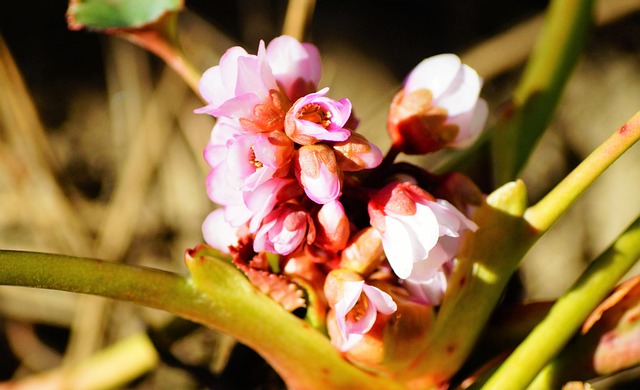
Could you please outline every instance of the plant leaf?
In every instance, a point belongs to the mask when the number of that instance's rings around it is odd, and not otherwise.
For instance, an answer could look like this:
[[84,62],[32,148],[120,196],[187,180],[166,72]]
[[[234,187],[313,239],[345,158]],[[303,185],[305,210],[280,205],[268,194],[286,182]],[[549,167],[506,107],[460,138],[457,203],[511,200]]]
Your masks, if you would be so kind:
[[69,28],[73,30],[79,30],[83,28],[88,28],[102,30],[107,29],[140,28],[158,21],[163,16],[168,13],[178,12],[183,8],[185,0],[70,0],[69,7],[67,13],[67,17]]

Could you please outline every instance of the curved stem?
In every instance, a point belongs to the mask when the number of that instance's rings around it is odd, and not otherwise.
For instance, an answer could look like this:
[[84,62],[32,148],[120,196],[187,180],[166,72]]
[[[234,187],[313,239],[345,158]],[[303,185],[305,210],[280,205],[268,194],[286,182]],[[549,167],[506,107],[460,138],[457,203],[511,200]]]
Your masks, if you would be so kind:
[[[589,315],[640,257],[640,217],[587,269],[572,288],[559,299],[546,317],[511,355],[487,382],[482,389],[514,389],[527,387],[545,365],[560,351]],[[544,383],[546,377],[542,376],[533,384],[540,385]]]
[[595,150],[549,193],[535,205],[529,208],[525,213],[524,218],[530,225],[542,232],[548,230],[564,213],[573,203],[608,167],[640,138],[640,112],[638,112]]
[[292,389],[324,388],[339,389],[367,388],[394,389],[402,388],[399,384],[388,379],[367,374],[345,361],[325,336],[285,310],[272,300],[256,290],[244,276],[232,265],[205,254],[196,253],[186,259],[194,278],[188,279],[175,274],[158,270],[90,259],[41,253],[6,251],[0,250],[0,284],[44,288],[91,294],[128,301],[171,312],[182,317],[225,332],[260,353],[278,372]]

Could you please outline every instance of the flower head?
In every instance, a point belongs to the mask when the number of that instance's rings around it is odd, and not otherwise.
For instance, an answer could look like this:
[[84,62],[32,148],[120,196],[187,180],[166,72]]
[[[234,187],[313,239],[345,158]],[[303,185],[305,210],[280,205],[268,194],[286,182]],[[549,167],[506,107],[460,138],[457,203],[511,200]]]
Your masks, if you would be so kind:
[[422,154],[435,151],[445,147],[459,148],[468,146],[476,140],[481,131],[488,114],[487,102],[478,96],[483,81],[473,69],[461,63],[460,59],[452,54],[442,54],[423,60],[406,78],[403,89],[394,97],[388,119],[388,128],[394,143],[406,154]]

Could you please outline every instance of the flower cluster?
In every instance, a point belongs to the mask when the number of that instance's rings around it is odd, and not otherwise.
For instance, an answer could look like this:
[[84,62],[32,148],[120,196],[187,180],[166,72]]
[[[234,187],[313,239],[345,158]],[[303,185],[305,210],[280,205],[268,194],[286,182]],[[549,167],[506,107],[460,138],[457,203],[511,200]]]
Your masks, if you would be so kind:
[[[303,280],[326,307],[327,325],[333,343],[342,351],[350,351],[364,343],[363,337],[381,330],[393,315],[396,328],[403,320],[400,311],[407,307],[430,307],[440,304],[463,232],[477,229],[476,225],[452,203],[468,213],[469,207],[435,197],[423,188],[447,188],[446,178],[438,178],[416,167],[408,170],[383,158],[382,151],[355,130],[358,123],[348,99],[335,100],[329,96],[329,88],[319,88],[321,66],[318,48],[283,35],[266,44],[261,41],[256,56],[239,47],[230,48],[222,57],[219,64],[206,71],[200,82],[200,91],[208,105],[195,111],[218,118],[203,156],[211,168],[207,181],[207,192],[211,200],[220,206],[207,217],[203,225],[204,241],[220,251],[233,254],[235,263],[243,270],[252,269],[250,280],[265,272],[282,280]],[[387,125],[395,150],[411,154],[432,152],[444,147],[462,147],[473,141],[483,126],[487,111],[486,104],[478,96],[482,80],[454,55],[442,55],[425,60],[410,74],[391,106]],[[277,264],[268,265],[266,254],[277,255]]]

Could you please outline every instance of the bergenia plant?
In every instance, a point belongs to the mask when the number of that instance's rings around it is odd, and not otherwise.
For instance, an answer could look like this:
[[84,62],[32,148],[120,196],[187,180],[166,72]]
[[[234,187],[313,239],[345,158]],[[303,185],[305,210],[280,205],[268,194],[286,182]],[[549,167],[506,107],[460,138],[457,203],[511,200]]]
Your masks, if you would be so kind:
[[[187,278],[175,274],[88,259],[24,252],[0,251],[0,282],[102,295],[158,308],[229,334],[259,353],[292,389],[404,389],[485,388],[489,389],[558,388],[568,381],[583,381],[640,364],[640,351],[635,346],[640,335],[637,319],[639,283],[632,281],[598,307],[640,256],[640,223],[638,218],[592,265],[562,298],[540,305],[512,304],[501,299],[523,256],[583,192],[620,155],[640,138],[640,113],[631,118],[540,201],[528,207],[525,184],[515,177],[551,116],[588,26],[592,3],[555,0],[549,12],[547,26],[514,99],[494,116],[496,125],[486,126],[492,107],[481,97],[483,80],[477,72],[452,53],[428,57],[410,71],[389,105],[386,127],[392,144],[386,154],[360,131],[352,102],[323,85],[320,49],[286,34],[248,49],[237,46],[228,49],[216,64],[196,77],[170,34],[175,7],[145,26],[106,26],[106,32],[125,36],[162,56],[197,90],[204,103],[193,112],[216,118],[203,154],[210,171],[202,186],[211,201],[211,213],[202,222],[203,243],[186,250]],[[495,189],[484,194],[471,175],[454,169],[436,172],[396,159],[402,155],[424,155],[447,151],[460,161],[480,156],[489,138],[493,144]],[[71,1],[70,20],[72,28],[93,27],[90,2]],[[627,347],[611,340],[630,341]],[[484,347],[492,334],[492,348]]]

